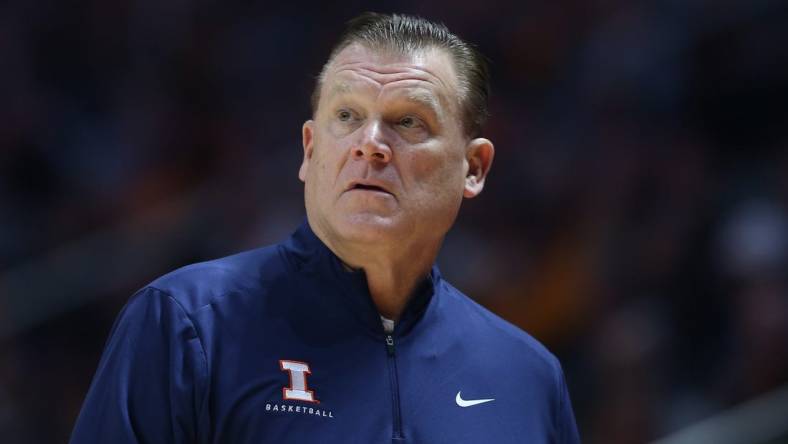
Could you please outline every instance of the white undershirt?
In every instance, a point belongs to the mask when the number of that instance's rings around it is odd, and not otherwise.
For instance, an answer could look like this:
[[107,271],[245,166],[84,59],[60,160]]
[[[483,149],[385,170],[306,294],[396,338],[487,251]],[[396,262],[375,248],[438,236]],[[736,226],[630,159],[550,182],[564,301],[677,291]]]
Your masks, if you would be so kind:
[[380,316],[384,329],[385,333],[392,333],[394,329],[395,321],[384,317]]

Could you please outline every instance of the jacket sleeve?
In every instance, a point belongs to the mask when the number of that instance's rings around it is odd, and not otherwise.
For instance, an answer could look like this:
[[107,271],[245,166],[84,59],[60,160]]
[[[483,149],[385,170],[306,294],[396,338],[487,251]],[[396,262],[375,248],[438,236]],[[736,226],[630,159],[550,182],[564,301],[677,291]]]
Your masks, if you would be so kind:
[[557,443],[564,444],[580,444],[580,439],[569,395],[567,386],[563,372],[559,365],[557,370],[558,374],[558,394],[559,400],[556,418],[556,426],[558,434]]
[[205,430],[201,423],[206,411],[208,368],[202,344],[192,321],[176,300],[163,291],[148,287],[138,292],[125,307],[115,322],[70,440],[71,444],[98,443],[131,444],[144,443],[203,443]]

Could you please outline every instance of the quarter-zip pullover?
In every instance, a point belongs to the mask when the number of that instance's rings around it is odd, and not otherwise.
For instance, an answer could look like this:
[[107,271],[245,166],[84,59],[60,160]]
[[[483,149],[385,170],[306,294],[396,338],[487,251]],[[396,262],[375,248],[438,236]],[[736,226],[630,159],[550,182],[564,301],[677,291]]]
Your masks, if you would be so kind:
[[557,359],[532,337],[478,305],[443,279],[436,265],[414,293],[392,332],[386,332],[371,298],[363,271],[348,272],[305,222],[286,242],[209,262],[187,266],[155,280],[132,297],[116,321],[71,438],[71,443],[229,443],[233,444],[296,443],[575,443],[579,441],[564,377]]

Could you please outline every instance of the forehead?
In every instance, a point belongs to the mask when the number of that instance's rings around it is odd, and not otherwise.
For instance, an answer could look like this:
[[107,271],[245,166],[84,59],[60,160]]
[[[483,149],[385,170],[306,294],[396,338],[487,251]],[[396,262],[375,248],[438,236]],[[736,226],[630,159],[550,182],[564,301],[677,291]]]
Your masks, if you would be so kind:
[[445,106],[451,106],[458,98],[458,82],[451,56],[447,51],[436,48],[426,48],[407,53],[402,53],[395,50],[369,48],[360,44],[351,44],[337,54],[327,67],[323,79],[323,94],[333,95],[359,91],[372,91],[381,94],[388,92],[407,91],[410,97],[428,101],[430,95],[434,96]]

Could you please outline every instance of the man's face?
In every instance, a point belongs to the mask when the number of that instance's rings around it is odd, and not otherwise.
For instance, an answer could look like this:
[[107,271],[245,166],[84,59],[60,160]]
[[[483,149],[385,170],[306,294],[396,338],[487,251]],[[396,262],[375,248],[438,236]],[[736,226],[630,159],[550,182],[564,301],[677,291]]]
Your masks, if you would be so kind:
[[[463,196],[471,197],[479,192],[492,156],[492,145],[485,139],[468,140],[463,134],[460,116],[458,84],[450,55],[443,50],[429,49],[403,55],[388,51],[376,51],[354,43],[341,51],[327,68],[323,81],[318,108],[313,120],[307,121],[303,128],[304,159],[298,176],[305,182],[305,203],[311,226],[331,242],[394,243],[389,245],[417,242],[440,241],[453,223]],[[477,149],[480,140],[490,145],[486,165],[479,165]],[[482,174],[473,174],[481,168]]]

